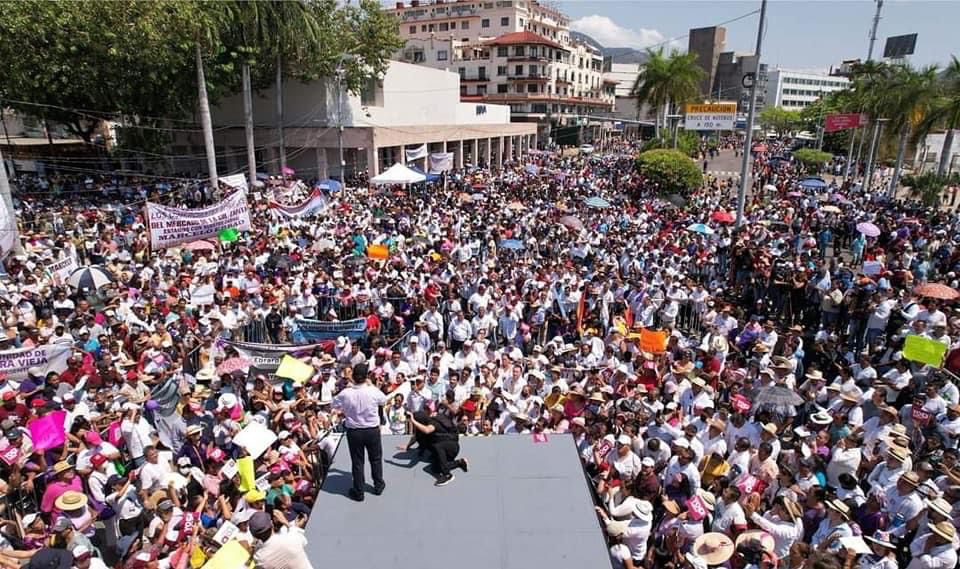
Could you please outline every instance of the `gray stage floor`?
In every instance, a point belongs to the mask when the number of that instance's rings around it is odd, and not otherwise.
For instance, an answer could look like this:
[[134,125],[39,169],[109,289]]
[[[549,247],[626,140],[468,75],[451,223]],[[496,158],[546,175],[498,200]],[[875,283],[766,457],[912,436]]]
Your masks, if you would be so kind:
[[555,569],[610,568],[609,558],[571,435],[551,435],[546,443],[535,443],[530,435],[461,438],[461,455],[470,461],[470,472],[455,471],[456,480],[446,486],[437,488],[425,462],[411,464],[411,455],[395,448],[406,443],[407,437],[387,436],[383,438],[385,491],[381,496],[372,495],[368,463],[366,501],[356,503],[345,495],[351,485],[350,462],[345,437],[341,442],[306,529],[308,555],[315,568],[333,567],[355,569],[528,569],[540,567]]

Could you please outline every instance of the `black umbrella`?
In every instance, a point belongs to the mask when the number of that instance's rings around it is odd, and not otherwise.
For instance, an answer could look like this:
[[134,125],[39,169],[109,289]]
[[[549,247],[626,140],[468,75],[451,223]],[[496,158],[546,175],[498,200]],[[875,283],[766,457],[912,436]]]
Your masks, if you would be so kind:
[[794,406],[803,404],[805,401],[802,397],[793,391],[783,386],[775,385],[776,386],[763,387],[756,389],[752,394],[750,398],[756,406],[767,405],[771,405],[780,407],[785,406]]
[[678,207],[683,207],[687,205],[687,200],[682,196],[678,194],[670,194],[665,200],[673,204]]

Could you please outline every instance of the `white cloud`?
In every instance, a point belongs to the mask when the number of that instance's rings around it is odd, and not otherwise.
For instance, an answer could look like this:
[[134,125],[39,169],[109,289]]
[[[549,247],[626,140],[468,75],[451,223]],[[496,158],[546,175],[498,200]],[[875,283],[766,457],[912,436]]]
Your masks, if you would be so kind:
[[[570,25],[571,29],[587,34],[605,47],[611,48],[620,47],[627,47],[642,49],[664,42],[666,38],[658,31],[654,29],[641,28],[637,30],[622,27],[608,17],[594,14],[572,21]],[[671,42],[664,46],[668,48],[678,47],[677,42]]]

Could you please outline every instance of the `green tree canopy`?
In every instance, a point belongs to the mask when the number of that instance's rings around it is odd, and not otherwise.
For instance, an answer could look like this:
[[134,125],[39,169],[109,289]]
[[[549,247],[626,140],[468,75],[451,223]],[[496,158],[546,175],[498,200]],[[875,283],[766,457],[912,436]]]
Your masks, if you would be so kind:
[[796,111],[789,111],[780,107],[765,107],[760,113],[760,122],[765,128],[774,130],[780,136],[784,136],[797,129],[802,125],[801,114]]
[[817,167],[822,166],[829,162],[833,159],[833,155],[829,153],[811,148],[802,148],[793,152],[792,155],[798,162],[806,168]]
[[677,193],[687,195],[702,184],[702,173],[694,161],[679,150],[667,149],[655,149],[643,152],[637,156],[636,163],[638,172],[650,181],[658,185],[660,192],[665,195]]

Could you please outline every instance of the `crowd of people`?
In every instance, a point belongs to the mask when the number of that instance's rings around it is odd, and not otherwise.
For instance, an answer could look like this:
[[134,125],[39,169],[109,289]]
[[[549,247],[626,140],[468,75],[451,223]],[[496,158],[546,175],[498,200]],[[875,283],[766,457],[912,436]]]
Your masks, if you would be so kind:
[[[447,173],[442,184],[408,188],[350,187],[328,196],[325,210],[303,219],[286,219],[269,207],[269,199],[295,202],[308,196],[310,185],[274,179],[248,197],[254,229],[229,242],[150,251],[142,211],[130,201],[181,195],[180,203],[213,203],[222,193],[175,185],[126,184],[121,191],[93,179],[55,197],[44,183],[20,194],[24,254],[7,257],[0,289],[4,329],[0,352],[58,343],[71,349],[63,369],[30,368],[25,379],[0,375],[1,565],[8,567],[200,567],[215,555],[248,555],[263,569],[312,567],[303,550],[305,526],[344,419],[336,398],[359,369],[384,396],[381,432],[400,435],[423,434],[431,417],[442,417],[446,438],[551,433],[572,435],[590,481],[614,567],[954,568],[958,548],[960,402],[953,353],[960,339],[960,311],[955,307],[960,217],[871,193],[840,179],[806,184],[786,145],[772,140],[757,154],[743,226],[733,226],[736,192],[731,181],[709,177],[687,195],[667,195],[634,171],[633,148],[625,143],[589,156],[536,152],[494,174],[483,167]],[[337,321],[365,319],[363,337],[337,336],[296,355],[312,370],[299,382],[257,370],[235,343],[302,344],[305,321]],[[110,282],[72,288],[46,268],[69,255],[105,270]],[[58,445],[34,445],[35,423],[63,416],[65,437]],[[945,362],[918,361],[907,346],[918,338],[945,346]],[[252,427],[276,435],[268,448],[253,448],[243,433]],[[369,258],[370,245],[384,246],[388,258]]]

